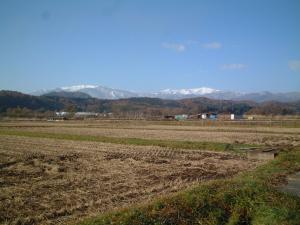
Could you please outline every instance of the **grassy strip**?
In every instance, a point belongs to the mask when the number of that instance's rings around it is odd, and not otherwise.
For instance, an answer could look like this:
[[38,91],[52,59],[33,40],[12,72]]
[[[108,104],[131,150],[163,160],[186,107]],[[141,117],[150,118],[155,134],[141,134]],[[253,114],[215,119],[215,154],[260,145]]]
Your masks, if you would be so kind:
[[255,146],[254,145],[238,144],[219,143],[209,142],[195,142],[189,141],[167,140],[150,139],[132,138],[127,138],[113,137],[101,136],[79,135],[60,133],[51,133],[35,132],[4,129],[0,129],[0,135],[11,135],[27,137],[31,137],[48,138],[68,140],[79,141],[93,141],[98,142],[120,144],[129,145],[150,146],[154,146],[165,147],[173,149],[196,149],[218,151],[233,151],[238,152],[238,148]]
[[242,224],[246,225],[250,224],[257,225],[295,225],[300,223],[300,198],[279,191],[273,186],[287,174],[300,170],[300,147],[292,151],[281,153],[277,159],[267,164],[260,167],[252,172],[244,173],[234,178],[212,181],[172,196],[157,200],[154,202],[145,206],[126,209],[83,221],[79,225],[106,225],[110,224],[135,225],[167,225],[182,224],[191,225],[195,224],[216,225],[237,225]]

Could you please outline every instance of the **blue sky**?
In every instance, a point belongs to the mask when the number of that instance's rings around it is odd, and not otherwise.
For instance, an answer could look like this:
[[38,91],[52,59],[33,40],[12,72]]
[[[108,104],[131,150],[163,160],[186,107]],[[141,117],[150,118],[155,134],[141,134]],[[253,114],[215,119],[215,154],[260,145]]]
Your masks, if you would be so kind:
[[218,89],[249,92],[266,90],[275,92],[300,91],[300,0],[161,0],[48,0],[0,0],[0,89],[20,90],[24,92],[80,84],[97,84],[115,88],[139,91],[154,91],[167,88],[190,88],[206,86]]

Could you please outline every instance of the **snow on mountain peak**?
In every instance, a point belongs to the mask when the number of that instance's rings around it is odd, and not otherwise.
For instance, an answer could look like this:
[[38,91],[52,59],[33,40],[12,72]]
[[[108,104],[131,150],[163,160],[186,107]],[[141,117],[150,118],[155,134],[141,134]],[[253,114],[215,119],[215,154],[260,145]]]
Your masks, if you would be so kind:
[[[149,93],[145,95],[154,96],[159,96],[160,94],[165,95],[179,95],[183,96],[188,95],[194,95],[198,96],[215,93],[220,92],[220,90],[214,89],[207,87],[199,87],[201,88],[181,89],[166,89],[153,93]],[[83,85],[78,85],[62,87],[57,90],[60,90],[70,92],[75,92],[80,91],[84,89],[96,89],[100,92],[104,92],[112,98],[129,97],[133,95],[135,96],[134,92],[131,93],[130,96],[126,96],[129,94],[123,94],[124,91],[110,88],[106,88],[98,85],[87,85],[81,84]],[[91,91],[85,90],[93,97],[99,97],[90,92]]]
[[[162,98],[179,99],[187,97],[205,96],[207,94],[217,94],[221,92],[221,91],[214,89],[206,87],[195,88],[187,89],[167,89],[156,92],[144,93],[139,93],[122,90],[110,88],[98,85],[92,85],[80,84],[82,85],[67,86],[51,90],[56,92],[62,91],[67,92],[82,92],[87,94],[94,98],[107,99],[115,99],[135,97],[155,97]],[[44,91],[42,92],[37,92],[34,94],[39,95],[48,93]],[[47,92],[52,92],[50,90]]]
[[[271,101],[281,101],[285,102],[294,101],[298,101],[300,98],[300,92],[290,93],[275,93],[267,92],[245,93],[240,92],[224,91],[211,88],[207,87],[194,88],[188,89],[167,89],[155,92],[142,93],[116,89],[111,88],[99,85],[75,85],[73,86],[69,86],[58,88],[51,90],[42,90],[31,93],[32,95],[36,95],[38,96],[53,92],[81,92],[86,94],[94,98],[103,99],[117,99],[137,97],[145,97],[167,99],[180,99],[198,97],[205,97],[214,99],[233,100],[251,100],[256,102]],[[74,94],[74,96],[79,96],[75,93],[70,93],[70,97]]]
[[219,92],[219,90],[214,89],[206,87],[202,87],[200,88],[182,89],[166,89],[161,91],[161,93],[166,94],[173,94],[190,95],[202,95],[209,94],[217,92]]
[[93,85],[77,85],[73,86],[63,87],[61,89],[65,91],[67,91],[74,92],[79,91],[83,89],[90,88],[96,88],[99,86]]

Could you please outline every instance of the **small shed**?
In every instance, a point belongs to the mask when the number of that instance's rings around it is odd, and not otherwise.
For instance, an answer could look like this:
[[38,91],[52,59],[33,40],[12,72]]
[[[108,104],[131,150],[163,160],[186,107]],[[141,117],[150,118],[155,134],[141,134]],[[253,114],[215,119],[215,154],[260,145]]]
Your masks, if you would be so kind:
[[243,119],[243,115],[231,114],[230,117],[231,120],[238,120]]
[[200,118],[203,119],[207,119],[209,116],[209,114],[207,113],[202,113],[201,115],[200,113]]
[[231,120],[234,120],[235,118],[235,114],[231,114],[230,117]]

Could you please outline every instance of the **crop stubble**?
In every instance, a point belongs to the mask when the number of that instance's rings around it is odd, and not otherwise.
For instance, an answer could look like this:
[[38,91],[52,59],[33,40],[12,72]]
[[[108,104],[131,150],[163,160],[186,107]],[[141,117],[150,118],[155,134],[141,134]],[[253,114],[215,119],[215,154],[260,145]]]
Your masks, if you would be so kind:
[[1,223],[21,223],[54,224],[69,222],[84,217],[126,206],[138,202],[150,200],[154,197],[174,192],[187,187],[196,182],[231,176],[241,171],[252,169],[257,166],[260,162],[248,160],[241,156],[225,153],[189,150],[172,150],[165,148],[150,146],[136,146],[91,142],[71,141],[41,138],[31,138],[1,135],[0,140],[0,198],[1,202],[0,211]]

